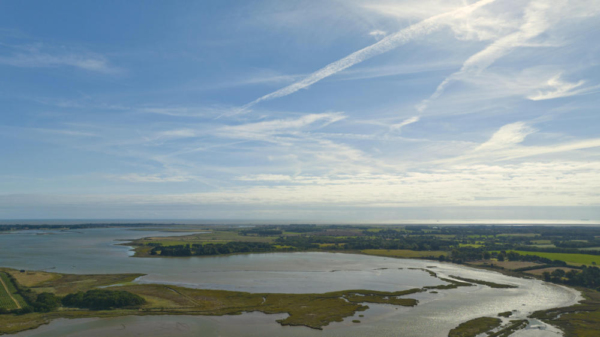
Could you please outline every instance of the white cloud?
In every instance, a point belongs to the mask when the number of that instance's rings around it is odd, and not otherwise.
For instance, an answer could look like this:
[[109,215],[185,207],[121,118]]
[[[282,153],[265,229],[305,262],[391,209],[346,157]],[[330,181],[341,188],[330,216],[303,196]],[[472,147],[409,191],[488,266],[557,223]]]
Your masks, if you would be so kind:
[[198,134],[195,130],[189,129],[177,129],[175,130],[170,130],[159,132],[158,135],[159,137],[176,138],[189,138],[194,137]]
[[468,58],[464,63],[461,69],[448,77],[438,85],[435,92],[427,99],[422,101],[417,107],[417,111],[424,111],[432,100],[437,99],[451,83],[469,76],[477,75],[496,61],[507,54],[515,48],[523,46],[530,40],[537,37],[551,27],[547,13],[549,10],[558,11],[565,5],[565,1],[534,0],[529,3],[525,11],[524,21],[516,32],[511,33],[496,40],[484,49]]
[[390,130],[393,131],[398,131],[405,126],[411,124],[418,122],[420,119],[420,117],[416,116],[415,116],[405,120],[400,123],[390,125]]
[[[504,6],[500,8],[478,8],[477,15],[461,16],[449,20],[445,23],[459,40],[488,40],[496,38],[504,33],[508,30],[514,28],[514,22],[509,18],[504,18],[519,6],[511,3],[509,6]],[[381,15],[392,17],[404,21],[422,20],[428,17],[455,10],[457,8],[465,5],[465,1],[441,0],[443,1],[412,1],[392,2],[388,1],[373,3],[369,2],[361,7]]]
[[536,94],[528,96],[527,98],[534,101],[552,99],[569,96],[576,95],[578,91],[573,90],[580,87],[586,82],[582,80],[575,83],[573,83],[562,81],[559,74],[546,82],[546,90],[539,90]]
[[286,133],[300,129],[321,121],[320,127],[321,127],[346,119],[342,112],[332,112],[334,113],[310,114],[304,115],[295,119],[286,119],[274,120],[231,126],[225,126],[219,129],[219,134],[223,136],[236,138],[241,137],[247,137],[254,138],[258,137],[262,138],[271,134]]
[[380,30],[374,30],[370,32],[369,31],[369,35],[373,37],[378,40],[386,36],[387,34],[387,32]]
[[183,176],[170,176],[158,174],[141,174],[134,173],[130,174],[116,176],[110,176],[111,179],[120,180],[135,183],[162,183],[185,182],[191,180],[191,177]]
[[503,126],[487,141],[465,154],[452,158],[436,161],[436,163],[456,163],[460,162],[473,163],[485,163],[501,161],[506,161],[531,157],[545,155],[595,148],[600,147],[600,138],[595,138],[584,140],[540,146],[528,146],[520,145],[526,137],[537,131],[523,122],[518,122]]
[[515,123],[509,124],[502,127],[487,141],[476,148],[475,151],[486,151],[502,149],[513,146],[522,142],[526,136],[536,131],[523,122],[517,122]]
[[291,181],[292,177],[287,175],[267,174],[261,174],[257,175],[249,176],[244,176],[237,178],[237,180],[244,181],[255,181],[278,182]]
[[116,73],[120,70],[109,64],[108,60],[103,56],[96,54],[87,52],[79,53],[68,51],[47,51],[37,45],[33,46],[17,46],[12,48],[17,50],[9,55],[4,55],[0,56],[0,64],[18,67],[38,68],[68,66],[90,71],[105,73]]
[[473,4],[469,5],[441,14],[434,16],[412,25],[396,33],[387,36],[378,42],[353,53],[346,57],[334,62],[319,70],[313,73],[304,79],[269,94],[263,96],[245,105],[237,112],[243,112],[260,102],[286,96],[308,87],[324,79],[363,61],[394,49],[408,42],[431,33],[433,31],[440,29],[446,23],[454,19],[467,16],[476,10],[495,1],[496,0],[481,0]]
[[[345,174],[326,176],[299,176],[289,180],[283,176],[245,177],[241,178],[250,183],[255,182],[255,186],[245,187],[225,188],[217,191],[201,193],[149,195],[77,195],[29,196],[21,198],[17,196],[0,196],[4,208],[33,202],[40,207],[50,205],[67,205],[71,206],[90,205],[101,208],[111,204],[127,207],[144,205],[148,207],[195,207],[206,205],[250,206],[254,208],[284,206],[303,209],[321,206],[354,208],[381,207],[506,206],[600,206],[600,179],[600,162],[574,162],[558,162],[513,164],[509,165],[456,165],[434,170],[416,171],[393,175],[364,173],[351,175]],[[286,185],[270,186],[277,179],[285,179]],[[142,181],[162,181],[161,178],[141,177]]]

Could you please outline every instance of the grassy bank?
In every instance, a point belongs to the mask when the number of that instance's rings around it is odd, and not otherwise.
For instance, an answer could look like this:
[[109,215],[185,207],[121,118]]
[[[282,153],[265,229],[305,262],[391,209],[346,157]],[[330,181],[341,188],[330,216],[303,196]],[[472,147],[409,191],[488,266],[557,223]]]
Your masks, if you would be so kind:
[[[120,286],[108,289],[127,291],[143,297],[147,303],[135,308],[97,311],[80,309],[62,308],[48,313],[8,314],[0,315],[0,334],[11,333],[34,328],[58,318],[111,317],[127,315],[175,315],[179,314],[194,315],[231,315],[257,311],[269,314],[289,314],[286,318],[278,321],[281,325],[294,326],[304,326],[319,330],[333,322],[340,322],[358,312],[368,309],[367,303],[387,304],[397,306],[417,306],[419,301],[406,297],[412,294],[434,290],[443,291],[473,284],[446,279],[440,279],[447,284],[393,292],[388,292],[365,290],[350,290],[317,294],[296,294],[252,293],[216,290],[193,289],[169,285],[137,284],[130,283],[140,274],[106,275],[75,275],[39,272],[24,272],[8,269],[1,269],[5,272],[15,276],[22,288],[26,283],[35,293],[48,292],[61,296],[71,293],[93,289],[103,286],[116,284]],[[436,277],[434,272],[429,271],[432,276]]]
[[597,337],[600,330],[600,292],[587,289],[580,289],[585,300],[578,304],[570,307],[558,308],[535,312],[531,317],[539,319],[547,323],[558,327],[565,332],[565,337],[573,337],[577,336],[584,337]]
[[437,259],[441,255],[446,256],[450,253],[443,251],[422,251],[404,250],[400,249],[398,250],[376,249],[367,249],[359,251],[364,254],[371,255],[387,257],[404,258],[418,258],[433,257]]

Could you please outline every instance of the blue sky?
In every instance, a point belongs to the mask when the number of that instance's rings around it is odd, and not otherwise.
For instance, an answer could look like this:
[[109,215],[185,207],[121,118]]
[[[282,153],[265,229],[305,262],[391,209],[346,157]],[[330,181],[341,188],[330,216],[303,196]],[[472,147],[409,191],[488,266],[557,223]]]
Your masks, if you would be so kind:
[[452,220],[600,221],[600,36],[600,0],[535,0],[397,1],[379,0],[259,1],[10,1],[0,2],[0,219],[60,218],[241,219],[329,222],[398,222]]

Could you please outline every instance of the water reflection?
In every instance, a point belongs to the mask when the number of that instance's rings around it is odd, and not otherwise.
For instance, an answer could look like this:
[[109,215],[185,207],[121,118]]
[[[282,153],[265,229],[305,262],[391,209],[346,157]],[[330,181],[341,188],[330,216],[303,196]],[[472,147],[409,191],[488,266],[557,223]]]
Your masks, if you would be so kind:
[[[513,278],[496,273],[456,265],[420,260],[394,259],[361,255],[318,253],[280,253],[201,258],[129,258],[127,246],[114,246],[116,239],[127,239],[167,234],[119,229],[93,229],[47,235],[34,235],[25,232],[0,236],[0,264],[7,267],[73,273],[147,273],[139,282],[157,282],[181,284],[192,287],[248,291],[253,292],[314,293],[350,289],[397,290],[441,284],[440,280],[422,271],[408,268],[431,268],[442,277],[452,275],[501,283],[517,285],[518,289],[493,289],[485,286],[463,287],[451,290],[411,295],[421,303],[413,308],[396,307],[389,305],[369,305],[371,309],[329,326],[322,331],[299,327],[281,327],[275,321],[282,316],[253,313],[236,316],[214,317],[188,316],[152,316],[103,319],[58,320],[36,330],[24,332],[17,336],[196,336],[200,333],[204,336],[362,336],[366,335],[389,336],[446,336],[448,331],[461,322],[485,315],[494,316],[503,311],[518,310],[516,317],[525,317],[532,311],[573,304],[579,299],[579,294],[566,288],[530,279]],[[540,331],[529,330],[519,335],[530,336]],[[356,318],[362,323],[351,323]]]

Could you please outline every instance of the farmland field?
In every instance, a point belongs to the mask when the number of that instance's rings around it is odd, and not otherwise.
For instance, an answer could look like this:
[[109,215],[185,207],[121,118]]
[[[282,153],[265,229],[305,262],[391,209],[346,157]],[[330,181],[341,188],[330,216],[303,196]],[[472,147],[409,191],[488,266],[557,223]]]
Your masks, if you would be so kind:
[[559,260],[564,261],[568,263],[580,265],[587,265],[600,264],[600,256],[595,255],[581,254],[554,253],[537,252],[518,251],[514,251],[521,255],[531,255],[538,256],[546,258],[553,260]]
[[1,278],[0,287],[0,308],[11,310],[15,309],[19,309],[25,305],[24,301],[20,295],[16,294],[16,289],[13,284],[5,273],[0,272],[0,280]]

